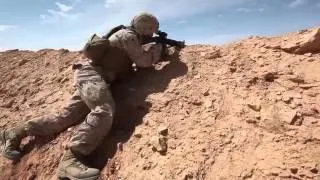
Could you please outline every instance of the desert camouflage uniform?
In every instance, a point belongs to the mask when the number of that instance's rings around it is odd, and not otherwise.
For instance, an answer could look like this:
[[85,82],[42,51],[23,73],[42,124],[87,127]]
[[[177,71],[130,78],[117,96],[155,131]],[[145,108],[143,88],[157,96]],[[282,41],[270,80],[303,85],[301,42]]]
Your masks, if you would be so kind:
[[[102,66],[94,66],[89,61],[85,61],[75,72],[75,77],[77,90],[73,95],[68,105],[60,112],[56,114],[51,114],[32,119],[26,122],[25,128],[28,135],[37,136],[45,136],[60,132],[73,125],[77,124],[87,114],[86,118],[80,125],[79,129],[72,136],[68,147],[74,152],[84,155],[90,154],[101,142],[108,133],[112,125],[114,113],[115,113],[115,104],[108,86],[117,78],[118,74],[114,74],[107,77],[104,76],[113,73],[111,69],[106,69]],[[147,67],[151,66],[159,60],[161,56],[162,46],[159,44],[153,44],[148,46],[148,49],[143,48],[140,44],[138,37],[135,32],[129,29],[122,29],[113,34],[109,39],[112,46],[122,49],[135,64],[139,67]],[[110,62],[115,61],[116,63],[117,59],[108,59],[113,57],[106,57]]]

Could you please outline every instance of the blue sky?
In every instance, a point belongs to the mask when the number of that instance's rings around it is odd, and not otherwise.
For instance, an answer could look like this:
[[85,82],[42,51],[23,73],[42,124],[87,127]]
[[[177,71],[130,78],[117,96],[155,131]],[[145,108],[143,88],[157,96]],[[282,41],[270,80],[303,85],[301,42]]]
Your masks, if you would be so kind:
[[0,0],[0,50],[11,49],[15,48],[36,50],[44,48],[67,48],[75,50],[79,49],[83,46],[90,34],[97,33],[101,35],[106,32],[113,26],[121,24],[129,24],[132,17],[138,12],[147,11],[153,13],[159,18],[161,29],[168,32],[170,38],[174,38],[185,41],[190,44],[199,43],[221,44],[240,39],[252,35],[276,35],[297,30],[316,26],[320,26],[320,0],[192,0],[89,0]]

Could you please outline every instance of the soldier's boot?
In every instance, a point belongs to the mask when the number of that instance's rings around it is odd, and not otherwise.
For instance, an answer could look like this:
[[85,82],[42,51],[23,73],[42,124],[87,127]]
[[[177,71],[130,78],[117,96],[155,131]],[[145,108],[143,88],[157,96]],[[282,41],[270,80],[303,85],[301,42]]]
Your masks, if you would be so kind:
[[69,150],[67,150],[63,156],[62,160],[60,162],[58,169],[58,177],[61,178],[68,178],[71,180],[96,180],[99,178],[100,172],[98,169],[92,168],[89,167],[84,164]]
[[27,136],[26,130],[25,130],[24,126],[21,126],[7,130],[1,131],[0,134],[0,140],[3,145],[2,154],[5,158],[12,160],[18,160],[21,156],[20,144],[23,138]]

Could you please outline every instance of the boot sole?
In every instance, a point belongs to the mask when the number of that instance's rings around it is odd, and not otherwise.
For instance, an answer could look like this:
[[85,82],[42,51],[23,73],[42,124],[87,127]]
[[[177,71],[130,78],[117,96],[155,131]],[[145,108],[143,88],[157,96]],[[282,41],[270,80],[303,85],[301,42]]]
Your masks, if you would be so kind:
[[20,155],[18,156],[9,156],[5,153],[4,152],[4,148],[6,146],[6,142],[5,131],[1,131],[0,134],[0,145],[4,147],[1,148],[0,147],[1,154],[2,156],[10,160],[16,161],[16,160],[20,159],[21,156]]
[[5,131],[1,131],[0,134],[0,145],[5,145]]
[[67,178],[71,180],[96,180],[98,179],[100,175],[92,177],[84,178],[80,178],[82,179],[76,178],[74,177],[69,175],[63,171],[59,170],[58,173],[58,178],[63,178],[61,179],[66,178]]

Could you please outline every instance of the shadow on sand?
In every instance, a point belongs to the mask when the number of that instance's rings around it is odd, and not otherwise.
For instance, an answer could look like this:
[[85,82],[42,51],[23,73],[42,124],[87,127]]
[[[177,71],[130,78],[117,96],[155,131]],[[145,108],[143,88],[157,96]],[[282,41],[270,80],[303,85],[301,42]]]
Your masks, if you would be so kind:
[[146,102],[146,97],[151,94],[156,93],[163,92],[167,89],[168,85],[172,79],[185,75],[188,71],[186,64],[180,61],[181,60],[177,57],[171,60],[169,64],[166,65],[159,70],[155,70],[154,68],[138,70],[129,82],[115,84],[112,88],[112,92],[116,103],[116,115],[112,131],[99,148],[88,157],[88,163],[94,167],[101,169],[103,169],[107,163],[108,159],[114,156],[118,148],[118,143],[124,143],[128,141],[134,132],[136,126],[142,123],[144,117],[149,111],[153,104]]

